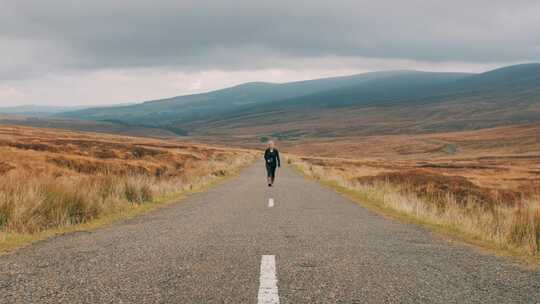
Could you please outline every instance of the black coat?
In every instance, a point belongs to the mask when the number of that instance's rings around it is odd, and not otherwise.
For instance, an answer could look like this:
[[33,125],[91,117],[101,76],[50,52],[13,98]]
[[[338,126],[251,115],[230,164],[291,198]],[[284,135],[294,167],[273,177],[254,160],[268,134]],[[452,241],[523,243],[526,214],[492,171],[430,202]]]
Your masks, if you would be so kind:
[[270,149],[266,149],[264,156],[265,161],[267,166],[274,167],[280,167],[280,160],[279,153],[277,149],[273,149],[271,152]]

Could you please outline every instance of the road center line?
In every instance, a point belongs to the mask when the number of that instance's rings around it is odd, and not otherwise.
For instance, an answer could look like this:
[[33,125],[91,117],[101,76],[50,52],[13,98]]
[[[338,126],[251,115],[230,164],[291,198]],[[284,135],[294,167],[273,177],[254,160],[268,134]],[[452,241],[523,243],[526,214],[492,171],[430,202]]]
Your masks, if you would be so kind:
[[260,283],[258,295],[258,304],[279,304],[279,299],[276,274],[275,257],[274,255],[263,255],[261,259],[260,274]]
[[274,199],[272,198],[271,197],[268,201],[268,207],[271,208],[274,206]]

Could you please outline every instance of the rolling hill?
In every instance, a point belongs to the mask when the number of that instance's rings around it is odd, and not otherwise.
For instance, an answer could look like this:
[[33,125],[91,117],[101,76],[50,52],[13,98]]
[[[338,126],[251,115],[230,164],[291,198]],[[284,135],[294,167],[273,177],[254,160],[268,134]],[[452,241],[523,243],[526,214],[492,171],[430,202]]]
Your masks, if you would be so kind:
[[[411,82],[425,73],[406,71],[393,71],[389,72],[375,72],[343,77],[320,79],[280,84],[256,82],[248,83],[233,87],[201,94],[182,96],[161,100],[151,101],[136,105],[104,108],[94,108],[68,112],[59,114],[60,117],[94,120],[105,120],[128,124],[141,124],[155,126],[168,127],[188,122],[203,121],[209,118],[218,117],[222,114],[230,115],[238,111],[256,108],[266,104],[270,106],[278,102],[289,101],[293,102],[305,96],[325,92],[332,92],[358,85],[373,83],[386,83],[396,78],[412,78]],[[426,82],[435,83],[442,81],[458,79],[468,74],[437,73],[435,79],[422,79]]]
[[302,137],[315,137],[380,134],[417,133],[485,128],[502,125],[540,122],[540,64],[523,64],[503,68],[479,74],[406,71],[375,72],[349,76],[279,84],[255,82],[206,93],[176,97],[127,106],[85,109],[57,114],[58,117],[74,119],[105,121],[132,126],[157,127],[183,135],[208,136],[229,136],[233,135],[259,137],[273,136],[283,139],[296,139]]

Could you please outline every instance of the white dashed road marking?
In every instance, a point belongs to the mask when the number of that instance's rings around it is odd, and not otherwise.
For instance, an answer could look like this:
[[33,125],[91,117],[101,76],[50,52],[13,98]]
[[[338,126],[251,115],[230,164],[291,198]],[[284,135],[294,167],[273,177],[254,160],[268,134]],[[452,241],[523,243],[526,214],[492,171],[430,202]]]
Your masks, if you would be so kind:
[[279,299],[277,283],[275,255],[263,255],[261,260],[260,273],[260,283],[258,295],[258,304],[279,304]]
[[268,207],[271,208],[274,206],[274,199],[272,198],[271,197],[268,201]]

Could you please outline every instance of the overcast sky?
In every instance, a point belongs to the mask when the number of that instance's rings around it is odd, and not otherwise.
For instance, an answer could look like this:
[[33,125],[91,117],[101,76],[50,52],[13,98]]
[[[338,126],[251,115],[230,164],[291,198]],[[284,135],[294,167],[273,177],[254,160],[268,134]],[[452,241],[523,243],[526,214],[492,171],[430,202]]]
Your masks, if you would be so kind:
[[515,63],[540,61],[540,0],[455,0],[451,1],[425,0],[330,1],[314,0],[276,0],[270,1],[248,0],[169,0],[142,1],[138,0],[0,0],[0,107],[27,104],[52,105],[79,105],[133,102],[211,90],[250,81],[265,81],[282,82],[378,70],[407,69],[479,72]]

